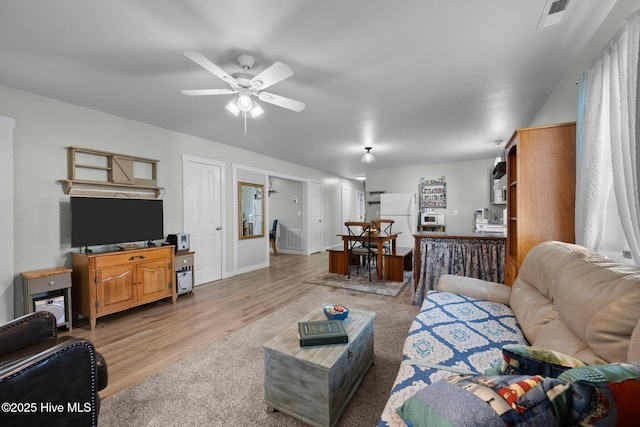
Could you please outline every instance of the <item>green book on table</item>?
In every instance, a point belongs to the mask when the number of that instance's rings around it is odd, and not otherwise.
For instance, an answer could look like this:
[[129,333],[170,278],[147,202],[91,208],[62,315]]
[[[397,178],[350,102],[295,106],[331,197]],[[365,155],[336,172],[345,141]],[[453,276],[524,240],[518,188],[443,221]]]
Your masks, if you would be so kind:
[[298,336],[301,347],[310,346],[348,343],[348,335],[340,320],[326,320],[324,321],[316,321],[298,322]]

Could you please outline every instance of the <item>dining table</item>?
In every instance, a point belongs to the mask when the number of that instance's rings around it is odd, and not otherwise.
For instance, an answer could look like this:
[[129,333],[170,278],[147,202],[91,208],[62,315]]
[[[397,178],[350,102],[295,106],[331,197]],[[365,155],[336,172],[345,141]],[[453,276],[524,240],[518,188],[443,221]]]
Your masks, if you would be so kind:
[[[396,240],[400,232],[387,234],[388,233],[371,232],[370,239],[371,243],[375,243],[377,246],[377,265],[381,268],[377,268],[377,276],[378,280],[383,280],[383,255],[384,243],[389,242],[390,244],[391,255],[396,255]],[[344,274],[348,275],[349,271],[348,270],[349,266],[348,251],[349,241],[362,240],[362,237],[346,234],[337,234],[341,237],[343,242],[344,262],[345,269]]]

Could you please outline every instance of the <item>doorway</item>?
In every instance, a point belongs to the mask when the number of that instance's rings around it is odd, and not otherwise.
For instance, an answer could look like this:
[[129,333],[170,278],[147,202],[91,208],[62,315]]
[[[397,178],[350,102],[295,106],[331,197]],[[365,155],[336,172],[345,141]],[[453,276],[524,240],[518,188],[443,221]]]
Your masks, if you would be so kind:
[[321,182],[308,182],[308,193],[309,211],[308,215],[309,233],[309,246],[308,251],[310,254],[320,252],[323,246],[323,210],[322,187]]

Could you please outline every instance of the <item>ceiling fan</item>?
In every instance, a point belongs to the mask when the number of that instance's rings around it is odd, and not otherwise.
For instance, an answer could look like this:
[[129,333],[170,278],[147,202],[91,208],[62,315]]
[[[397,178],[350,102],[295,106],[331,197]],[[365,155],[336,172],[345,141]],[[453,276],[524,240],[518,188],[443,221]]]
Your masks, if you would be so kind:
[[194,96],[239,94],[227,104],[226,109],[238,116],[241,112],[245,118],[249,116],[255,118],[264,112],[258,103],[251,98],[255,97],[262,101],[297,112],[304,110],[305,103],[274,94],[263,90],[293,75],[291,68],[280,62],[276,62],[262,72],[255,76],[250,72],[255,62],[254,58],[248,55],[241,55],[236,58],[244,71],[229,74],[202,55],[196,52],[186,51],[184,55],[230,85],[228,89],[209,89],[181,90],[183,94]]

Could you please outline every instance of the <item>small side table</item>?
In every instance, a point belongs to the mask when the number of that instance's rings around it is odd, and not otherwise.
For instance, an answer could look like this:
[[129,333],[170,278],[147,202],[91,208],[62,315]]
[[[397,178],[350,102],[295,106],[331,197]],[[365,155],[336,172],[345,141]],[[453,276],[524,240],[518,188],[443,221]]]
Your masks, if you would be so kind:
[[[22,294],[16,293],[16,298],[22,298],[21,305],[17,300],[16,305],[16,311],[21,308],[22,313],[16,313],[17,316],[31,313],[35,311],[35,300],[40,300],[40,298],[34,298],[34,295],[41,294],[47,294],[41,299],[51,299],[62,296],[64,303],[64,321],[56,323],[58,327],[66,326],[70,332],[72,328],[72,308],[71,285],[72,287],[71,275],[72,269],[61,267],[56,267],[47,269],[37,270],[21,273],[22,279]],[[55,313],[54,310],[47,310]]]
[[178,296],[185,293],[193,293],[195,281],[194,270],[194,251],[189,251],[187,252],[177,252],[175,255],[176,283],[176,292]]

